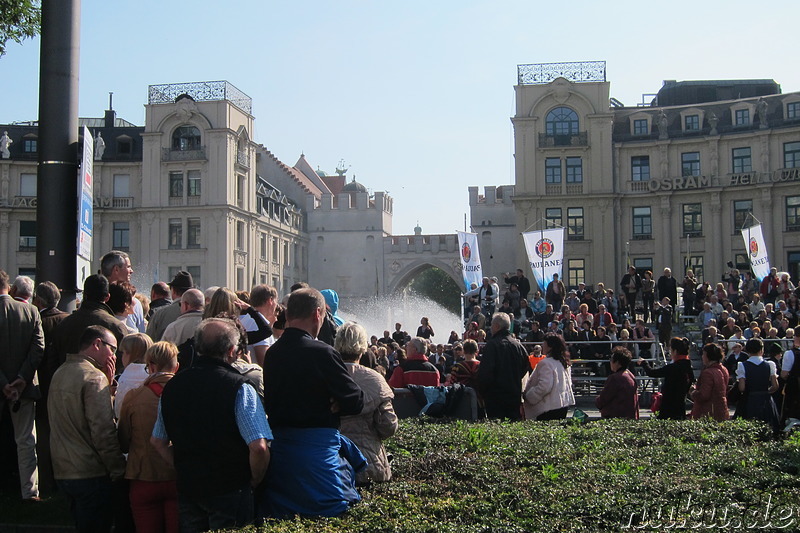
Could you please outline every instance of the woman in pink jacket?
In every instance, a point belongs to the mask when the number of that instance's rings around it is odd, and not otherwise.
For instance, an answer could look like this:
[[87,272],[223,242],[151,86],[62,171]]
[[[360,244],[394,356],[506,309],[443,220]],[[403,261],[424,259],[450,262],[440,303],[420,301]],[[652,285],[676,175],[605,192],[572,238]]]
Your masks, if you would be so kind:
[[709,416],[718,421],[728,420],[730,416],[727,401],[727,394],[729,378],[729,372],[722,363],[723,353],[719,346],[710,342],[702,348],[702,361],[704,366],[693,391],[689,391],[694,404],[689,418],[697,419]]

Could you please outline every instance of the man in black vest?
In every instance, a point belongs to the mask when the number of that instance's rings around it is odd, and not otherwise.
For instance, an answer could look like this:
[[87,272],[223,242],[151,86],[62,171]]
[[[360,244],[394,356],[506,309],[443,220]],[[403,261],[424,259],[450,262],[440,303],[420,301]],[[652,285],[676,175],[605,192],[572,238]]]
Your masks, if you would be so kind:
[[273,439],[262,404],[254,388],[230,364],[238,358],[239,329],[229,319],[211,318],[200,323],[195,338],[195,345],[200,356],[192,367],[175,376],[164,388],[151,442],[166,460],[173,463],[177,472],[178,506],[181,531],[201,531],[241,527],[253,521],[253,489],[262,481],[271,457],[266,443]]

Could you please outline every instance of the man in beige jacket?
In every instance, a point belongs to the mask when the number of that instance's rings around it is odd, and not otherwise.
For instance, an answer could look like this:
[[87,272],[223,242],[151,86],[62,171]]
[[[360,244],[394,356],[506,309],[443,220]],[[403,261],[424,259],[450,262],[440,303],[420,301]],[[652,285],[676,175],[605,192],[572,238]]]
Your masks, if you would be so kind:
[[109,384],[114,371],[117,342],[113,334],[103,326],[88,326],[81,337],[79,354],[67,354],[66,362],[54,373],[49,393],[48,410],[51,427],[51,449],[54,473],[59,487],[69,501],[78,531],[110,531],[113,522],[112,481],[122,478],[125,471],[125,461],[120,448],[115,424]]

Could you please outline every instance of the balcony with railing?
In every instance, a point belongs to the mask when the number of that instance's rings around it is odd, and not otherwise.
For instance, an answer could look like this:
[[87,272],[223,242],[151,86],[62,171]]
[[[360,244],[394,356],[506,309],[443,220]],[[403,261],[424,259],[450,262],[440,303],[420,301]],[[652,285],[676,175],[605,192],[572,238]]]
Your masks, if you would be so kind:
[[580,195],[584,193],[583,182],[579,183],[551,183],[545,185],[545,194],[549,196],[568,195]]
[[237,151],[236,162],[239,165],[247,169],[251,168],[250,167],[250,160],[249,153],[245,150]]
[[206,147],[202,145],[199,149],[191,150],[175,150],[171,148],[162,148],[162,156],[161,160],[165,162],[178,161],[203,161],[207,160],[206,151]]
[[629,192],[642,193],[649,192],[649,180],[640,180],[638,181],[628,181],[628,188]]
[[119,209],[129,209],[133,207],[133,197],[113,197],[111,203],[112,208]]
[[564,78],[571,82],[577,83],[594,82],[606,82],[606,61],[585,61],[579,62],[542,63],[534,64],[518,64],[518,85],[537,85],[550,83],[558,78]]
[[195,82],[153,85],[148,86],[148,104],[172,104],[182,95],[187,95],[197,102],[225,100],[248,114],[252,114],[252,99],[232,84],[225,80],[217,81]]
[[18,251],[23,252],[34,252],[36,249],[36,236],[19,236],[19,246]]
[[539,148],[568,147],[584,147],[588,146],[588,135],[586,131],[573,134],[554,135],[543,133],[539,133],[538,144]]

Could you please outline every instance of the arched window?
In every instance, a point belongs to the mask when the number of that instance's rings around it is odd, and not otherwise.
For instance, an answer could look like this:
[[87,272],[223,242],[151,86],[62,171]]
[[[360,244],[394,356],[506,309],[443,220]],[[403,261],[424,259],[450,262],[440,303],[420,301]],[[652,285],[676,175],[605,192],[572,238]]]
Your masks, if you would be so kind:
[[172,150],[180,151],[201,150],[201,135],[199,129],[193,126],[181,126],[174,131],[172,138]]
[[546,121],[546,134],[555,136],[564,135],[574,135],[578,133],[579,125],[578,115],[575,111],[567,107],[556,107],[547,114]]

